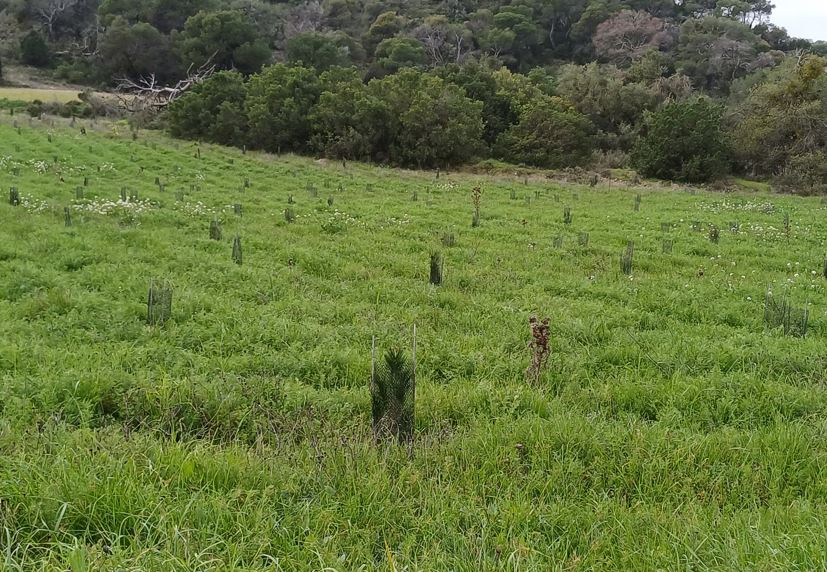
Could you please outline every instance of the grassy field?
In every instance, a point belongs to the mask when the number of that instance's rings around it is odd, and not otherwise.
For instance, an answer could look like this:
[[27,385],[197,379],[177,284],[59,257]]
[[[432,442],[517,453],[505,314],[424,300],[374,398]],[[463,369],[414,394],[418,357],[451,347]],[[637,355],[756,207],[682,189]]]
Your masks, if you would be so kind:
[[[827,243],[827,204],[820,200],[754,192],[723,194],[670,187],[582,186],[455,174],[412,173],[371,166],[268,156],[169,140],[160,136],[79,122],[75,127],[21,123],[18,134],[7,117],[0,122],[0,187],[19,189],[21,204],[0,203],[0,570],[398,570],[827,570],[827,282],[822,275]],[[372,444],[368,384],[372,335],[383,349],[408,345],[413,323],[418,327],[417,441],[413,451]],[[530,315],[551,317],[553,358],[539,385],[526,383]],[[767,291],[809,311],[809,331],[803,339],[764,326],[764,299]],[[172,317],[164,326],[146,326],[146,298],[152,279],[173,285]],[[428,285],[429,252],[445,256],[445,283]],[[471,188],[482,185],[481,225],[471,229]],[[620,272],[627,240],[635,243],[632,275]],[[243,265],[232,263],[234,236],[242,239]],[[222,220],[222,240],[209,240],[209,225]],[[711,223],[721,228],[717,245],[708,238]],[[572,225],[563,225],[563,207],[571,206]],[[454,233],[455,247],[441,245],[444,233]],[[663,239],[674,240],[672,253],[662,253]],[[284,220],[289,205],[296,222]]]
[[77,90],[59,89],[40,89],[9,87],[0,87],[0,100],[5,99],[12,101],[31,101],[38,100],[44,102],[49,102],[66,103],[72,101],[79,101],[78,96],[79,92]]

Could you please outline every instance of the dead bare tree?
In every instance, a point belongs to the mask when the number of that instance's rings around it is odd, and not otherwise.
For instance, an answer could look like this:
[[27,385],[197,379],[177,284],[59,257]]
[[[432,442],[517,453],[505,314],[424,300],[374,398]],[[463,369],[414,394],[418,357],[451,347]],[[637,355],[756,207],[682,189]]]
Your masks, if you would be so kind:
[[284,33],[284,38],[289,39],[301,33],[318,31],[322,29],[325,16],[324,8],[319,0],[309,0],[295,7],[290,11],[285,20]]
[[65,12],[78,4],[79,0],[38,0],[33,7],[46,29],[50,39],[54,39],[54,28],[57,21]]
[[120,105],[127,111],[132,113],[142,111],[161,111],[174,101],[193,87],[210,77],[216,71],[216,65],[211,63],[212,57],[206,63],[194,70],[190,67],[185,78],[172,85],[163,85],[159,84],[154,74],[134,80],[129,78],[119,78],[116,88]]

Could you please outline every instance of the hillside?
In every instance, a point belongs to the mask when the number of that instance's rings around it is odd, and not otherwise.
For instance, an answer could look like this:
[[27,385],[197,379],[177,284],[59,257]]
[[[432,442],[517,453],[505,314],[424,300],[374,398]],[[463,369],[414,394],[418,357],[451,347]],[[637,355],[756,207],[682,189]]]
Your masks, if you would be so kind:
[[489,159],[540,168],[634,168],[647,177],[697,183],[732,175],[771,182],[776,190],[801,194],[823,193],[827,187],[827,46],[794,38],[772,23],[772,4],[766,0],[530,0],[438,1],[310,0],[299,2],[188,0],[33,0],[0,0],[0,61],[31,65],[60,81],[153,96],[166,87],[183,84],[189,92],[170,113],[157,115],[157,101],[135,106],[134,123],[165,128],[179,137],[271,152],[286,152],[420,168],[445,168]]
[[[594,187],[545,180],[415,172],[186,143],[104,122],[33,121],[5,116],[0,123],[0,186],[16,188],[19,204],[0,203],[0,566],[8,570],[487,570],[818,569],[827,566],[823,544],[827,481],[825,338],[827,334],[827,205],[823,200],[747,192],[721,194],[678,185],[627,187],[603,180]],[[417,324],[416,422],[413,448],[373,443],[369,384],[373,335],[380,351],[410,347],[412,325]],[[536,382],[525,379],[531,316],[550,317],[551,358]],[[171,314],[165,322],[147,326],[147,295],[152,284],[172,288]],[[429,254],[443,256],[443,285],[429,285]],[[793,307],[787,333],[767,307],[786,301]],[[472,187],[481,187],[479,226],[472,227]],[[243,258],[233,261],[234,238],[239,237]],[[220,236],[210,237],[212,221],[220,223]]]

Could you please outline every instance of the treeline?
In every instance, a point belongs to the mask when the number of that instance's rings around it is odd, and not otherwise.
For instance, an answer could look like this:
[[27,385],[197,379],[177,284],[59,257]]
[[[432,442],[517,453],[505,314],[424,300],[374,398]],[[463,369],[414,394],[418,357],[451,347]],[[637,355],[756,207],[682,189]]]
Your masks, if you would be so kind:
[[219,72],[173,103],[165,116],[174,136],[279,152],[313,153],[332,158],[367,160],[419,168],[448,166],[490,157],[514,163],[547,168],[633,166],[646,176],[701,183],[729,172],[770,179],[786,190],[806,193],[820,191],[827,182],[827,59],[812,55],[785,59],[780,65],[751,75],[734,85],[733,92],[723,103],[698,94],[684,76],[646,77],[635,67],[625,70],[605,64],[566,65],[554,76],[537,71],[524,76],[502,68],[493,71],[479,64],[451,65],[428,72],[412,69],[364,82],[358,69],[335,67],[319,74],[311,68],[276,64],[248,78],[237,72]]
[[826,183],[827,101],[823,68],[827,45],[793,38],[770,22],[773,5],[767,0],[75,0],[0,0],[0,58],[42,67],[71,82],[112,86],[121,78],[155,77],[159,83],[173,83],[208,61],[222,71],[177,102],[168,112],[169,127],[176,135],[274,151],[292,151],[418,167],[433,167],[489,158],[551,168],[574,166],[621,167],[632,165],[648,175],[699,181],[729,172],[774,179],[779,185],[808,192]]
[[391,74],[405,67],[433,68],[483,59],[520,73],[571,63],[608,62],[624,69],[648,53],[658,53],[656,64],[666,76],[678,72],[688,77],[697,90],[726,95],[733,80],[777,63],[783,54],[802,49],[827,55],[827,45],[793,38],[770,22],[772,6],[769,0],[205,0],[0,0],[0,58],[53,69],[63,78],[86,84],[113,84],[113,78],[153,74],[165,81],[174,81],[209,59],[220,68],[255,74],[266,64],[282,61],[323,70],[333,66],[361,68],[366,80]]

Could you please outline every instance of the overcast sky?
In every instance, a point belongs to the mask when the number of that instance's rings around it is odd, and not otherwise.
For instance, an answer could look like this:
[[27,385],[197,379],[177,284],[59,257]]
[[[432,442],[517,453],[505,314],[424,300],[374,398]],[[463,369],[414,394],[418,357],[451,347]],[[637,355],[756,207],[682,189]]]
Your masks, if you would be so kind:
[[775,8],[771,18],[772,22],[787,29],[788,33],[792,36],[814,40],[827,40],[827,0],[774,0]]

